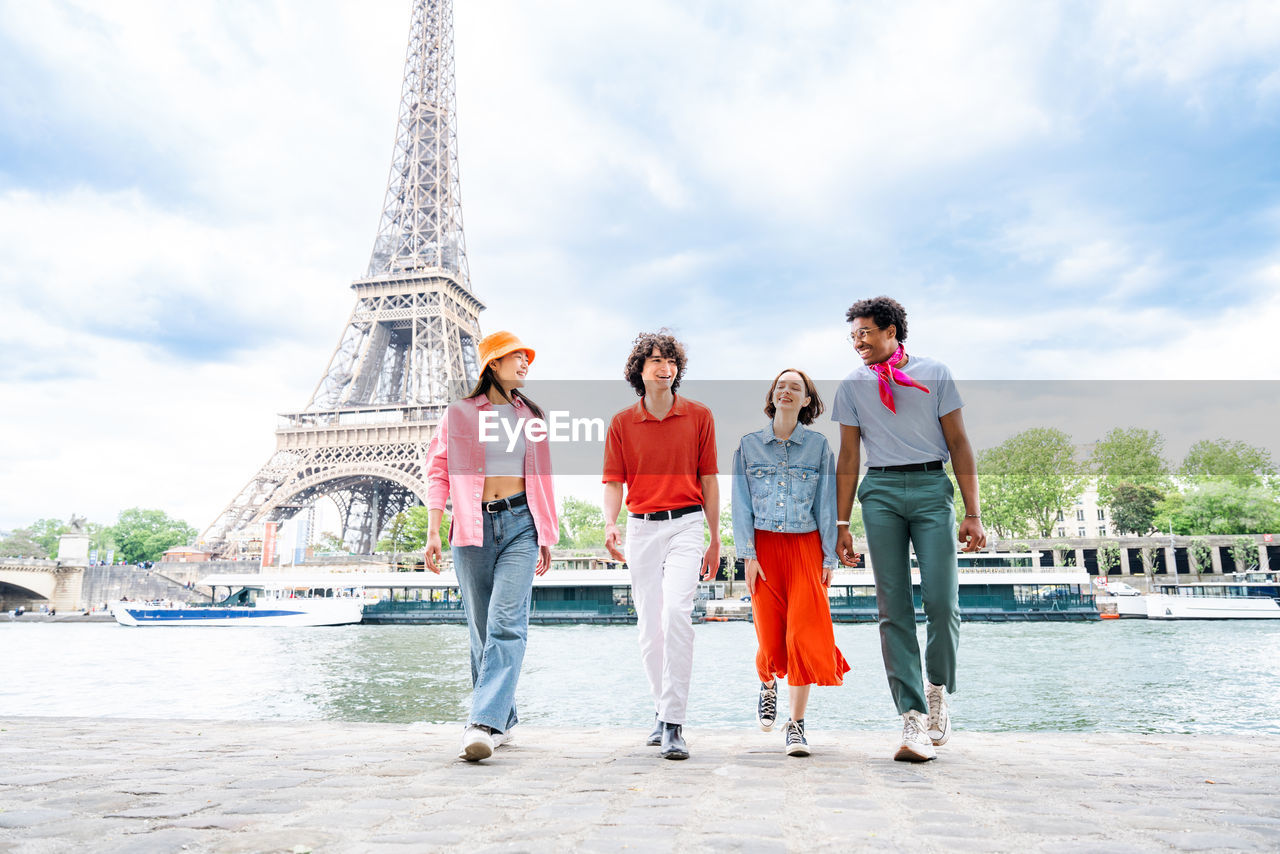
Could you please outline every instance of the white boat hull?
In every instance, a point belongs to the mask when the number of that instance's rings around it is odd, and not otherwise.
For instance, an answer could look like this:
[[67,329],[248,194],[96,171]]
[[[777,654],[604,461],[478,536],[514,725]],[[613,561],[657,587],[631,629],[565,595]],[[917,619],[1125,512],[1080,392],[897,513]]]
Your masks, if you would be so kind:
[[1192,596],[1161,594],[1153,594],[1142,597],[1146,602],[1148,618],[1158,620],[1197,619],[1280,619],[1280,605],[1273,599],[1260,597],[1204,596]]
[[132,627],[149,626],[288,626],[295,627],[341,625],[359,623],[363,617],[364,600],[353,598],[318,598],[314,599],[296,599],[266,600],[256,607],[183,607],[179,608],[128,603],[114,603],[111,611],[119,624]]
[[1113,606],[1117,616],[1122,619],[1144,619],[1148,617],[1148,597],[1143,595],[1133,596],[1116,596],[1098,595],[1095,599],[1100,610],[1107,606]]

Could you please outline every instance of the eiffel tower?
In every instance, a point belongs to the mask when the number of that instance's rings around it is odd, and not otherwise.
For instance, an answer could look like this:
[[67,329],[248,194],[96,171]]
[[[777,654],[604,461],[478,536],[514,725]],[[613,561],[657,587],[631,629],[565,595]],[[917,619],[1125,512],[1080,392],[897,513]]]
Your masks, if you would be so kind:
[[455,117],[452,0],[414,0],[393,158],[381,219],[366,275],[351,284],[357,301],[327,367],[304,411],[281,414],[276,452],[204,532],[200,542],[217,554],[231,554],[257,524],[288,519],[326,496],[339,507],[345,545],[355,553],[371,554],[380,534],[397,512],[425,501],[424,462],[426,448],[449,402],[467,392],[478,377],[479,314],[485,307],[471,291],[461,212]]

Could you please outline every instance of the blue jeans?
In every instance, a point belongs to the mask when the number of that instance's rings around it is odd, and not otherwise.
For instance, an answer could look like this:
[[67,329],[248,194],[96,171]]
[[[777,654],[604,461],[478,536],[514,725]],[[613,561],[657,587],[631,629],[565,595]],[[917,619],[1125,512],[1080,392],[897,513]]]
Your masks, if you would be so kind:
[[483,512],[483,546],[453,546],[453,560],[469,625],[473,695],[470,721],[504,733],[517,723],[515,693],[526,647],[531,590],[538,554],[536,529],[528,506],[524,505],[494,513]]

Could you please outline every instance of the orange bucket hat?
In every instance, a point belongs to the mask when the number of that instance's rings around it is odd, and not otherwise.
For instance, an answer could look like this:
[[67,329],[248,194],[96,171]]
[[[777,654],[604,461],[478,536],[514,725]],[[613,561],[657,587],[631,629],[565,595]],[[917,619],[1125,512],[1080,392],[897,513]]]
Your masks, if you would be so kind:
[[481,339],[478,345],[478,353],[482,371],[494,359],[499,359],[512,352],[522,350],[526,353],[530,364],[534,361],[535,351],[521,342],[519,338],[509,331],[499,331],[490,334]]

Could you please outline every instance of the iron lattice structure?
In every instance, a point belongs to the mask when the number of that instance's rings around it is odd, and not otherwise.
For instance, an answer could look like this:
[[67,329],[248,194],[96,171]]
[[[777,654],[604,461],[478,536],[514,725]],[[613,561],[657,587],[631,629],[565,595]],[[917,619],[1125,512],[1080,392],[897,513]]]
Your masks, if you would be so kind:
[[331,498],[340,510],[344,541],[352,551],[369,554],[394,515],[427,499],[423,475],[425,450],[449,402],[465,393],[478,379],[479,313],[485,308],[472,292],[463,231],[457,149],[451,0],[414,0],[392,164],[381,218],[366,276],[352,283],[357,301],[326,369],[303,412],[281,414],[276,452],[203,534],[204,546],[226,555],[262,522],[287,520],[322,497]]

